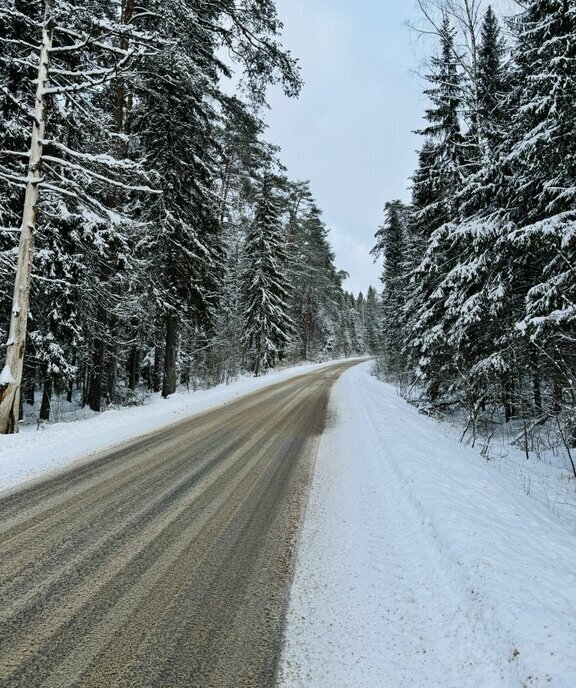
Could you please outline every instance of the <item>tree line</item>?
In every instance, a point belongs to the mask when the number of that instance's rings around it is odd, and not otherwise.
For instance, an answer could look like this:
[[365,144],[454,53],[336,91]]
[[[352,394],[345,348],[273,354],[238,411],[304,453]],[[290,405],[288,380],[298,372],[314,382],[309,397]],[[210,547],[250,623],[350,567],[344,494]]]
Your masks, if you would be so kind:
[[[17,431],[23,403],[41,398],[39,418],[49,420],[54,396],[76,399],[98,412],[110,404],[136,403],[145,389],[171,395],[178,385],[216,384],[249,369],[258,374],[279,362],[362,353],[371,347],[366,318],[374,324],[379,304],[375,291],[359,300],[342,290],[346,274],[336,268],[326,226],[308,183],[290,180],[278,159],[278,149],[266,141],[262,117],[268,85],[280,84],[288,98],[297,96],[302,84],[297,62],[280,42],[281,26],[273,0],[96,0],[9,0],[0,7],[0,335],[6,343],[6,364],[0,376],[0,432]],[[235,94],[225,83],[234,71],[241,77]]]
[[502,18],[477,0],[419,3],[438,47],[429,62],[425,93],[428,101],[417,168],[412,179],[412,202],[389,201],[374,253],[383,256],[383,310],[384,362],[388,376],[421,387],[428,403],[438,408],[454,405],[466,408],[472,430],[480,418],[522,419],[526,431],[551,422],[568,450],[576,443],[576,127],[574,104],[576,93],[576,3],[572,0],[529,0],[516,15]]

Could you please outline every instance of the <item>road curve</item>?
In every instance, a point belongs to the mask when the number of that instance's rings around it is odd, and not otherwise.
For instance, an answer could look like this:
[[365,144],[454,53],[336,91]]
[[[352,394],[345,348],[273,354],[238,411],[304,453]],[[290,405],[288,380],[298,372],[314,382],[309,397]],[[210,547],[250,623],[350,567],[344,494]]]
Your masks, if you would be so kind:
[[282,625],[292,571],[294,544],[310,475],[315,440],[324,428],[329,391],[342,372],[352,365],[348,362],[301,375],[110,450],[83,464],[0,500],[0,686],[8,688],[129,688],[267,688],[273,686],[282,633]]

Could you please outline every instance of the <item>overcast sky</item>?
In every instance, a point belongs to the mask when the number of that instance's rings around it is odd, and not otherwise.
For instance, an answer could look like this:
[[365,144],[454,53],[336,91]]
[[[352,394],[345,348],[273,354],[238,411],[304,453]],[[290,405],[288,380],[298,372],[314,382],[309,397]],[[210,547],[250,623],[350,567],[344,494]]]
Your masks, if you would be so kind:
[[419,127],[426,103],[421,93],[423,85],[417,73],[423,54],[405,21],[417,17],[414,0],[276,0],[279,14],[284,24],[284,44],[299,59],[305,84],[299,99],[290,100],[274,89],[270,94],[271,110],[266,118],[270,126],[267,138],[282,147],[281,159],[293,179],[309,179],[331,233],[331,242],[336,252],[338,267],[350,273],[346,289],[365,293],[370,283],[379,289],[380,266],[374,265],[369,254],[377,228],[382,223],[384,202],[397,198],[409,200],[409,179],[416,165],[416,150],[422,142],[411,132]]

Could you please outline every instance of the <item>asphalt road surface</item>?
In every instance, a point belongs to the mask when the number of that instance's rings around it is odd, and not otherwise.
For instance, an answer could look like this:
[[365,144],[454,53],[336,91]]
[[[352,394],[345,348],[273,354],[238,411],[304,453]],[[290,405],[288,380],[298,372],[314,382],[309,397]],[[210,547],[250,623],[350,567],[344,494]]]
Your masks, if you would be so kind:
[[325,424],[327,401],[332,386],[350,362],[299,376],[108,451],[83,464],[0,500],[0,686],[12,688],[124,687],[137,688],[266,688],[273,686],[282,637],[283,620],[293,568],[295,544],[311,473],[316,441]]

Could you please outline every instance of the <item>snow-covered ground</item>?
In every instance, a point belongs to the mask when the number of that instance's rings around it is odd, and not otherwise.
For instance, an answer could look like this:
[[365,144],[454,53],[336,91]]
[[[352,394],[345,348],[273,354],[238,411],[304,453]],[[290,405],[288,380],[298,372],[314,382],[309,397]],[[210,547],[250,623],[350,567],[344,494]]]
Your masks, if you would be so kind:
[[514,471],[508,472],[450,437],[445,427],[425,417],[397,396],[395,390],[370,376],[370,363],[347,371],[334,389],[331,405],[332,425],[320,441],[318,460],[302,534],[287,622],[286,643],[281,665],[280,685],[286,688],[523,688],[545,686],[572,688],[576,685],[576,529],[572,520],[562,518],[539,499],[535,499]]
[[297,375],[335,363],[329,362],[320,364],[309,364],[286,369],[256,378],[246,376],[228,385],[223,385],[204,391],[189,392],[181,391],[164,400],[158,395],[154,395],[146,405],[107,411],[101,414],[89,413],[88,417],[70,418],[70,422],[37,425],[24,425],[17,435],[0,436],[0,492],[86,457],[97,451],[155,430],[186,417],[232,401],[241,396]]

